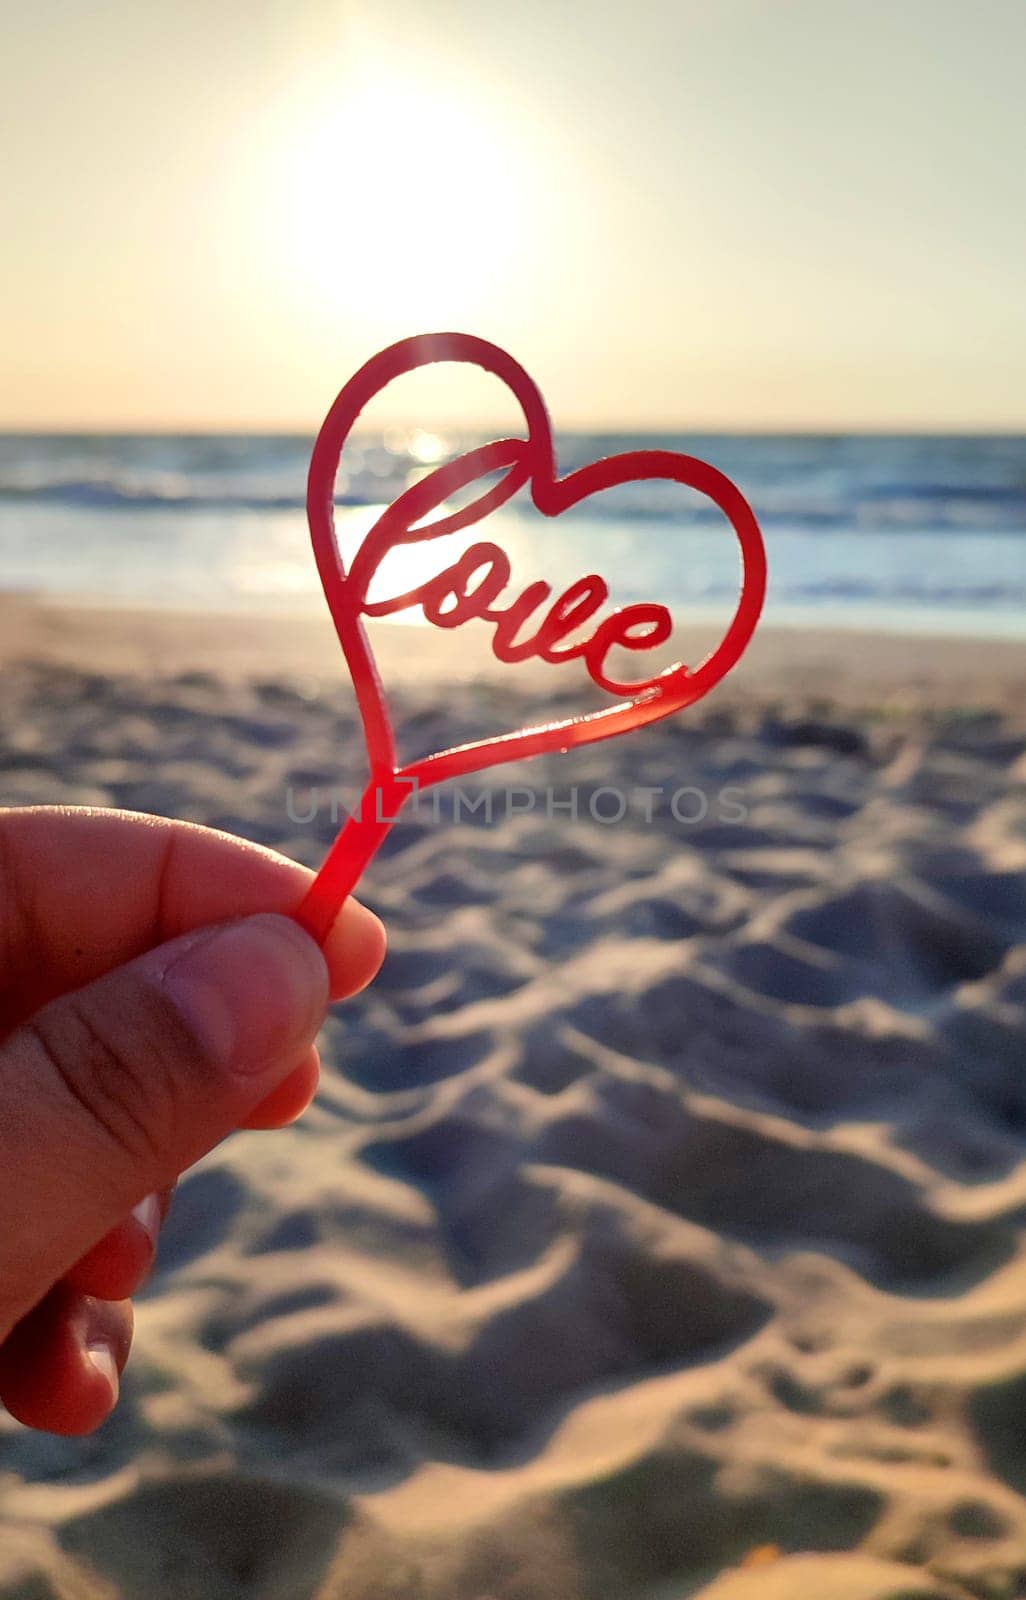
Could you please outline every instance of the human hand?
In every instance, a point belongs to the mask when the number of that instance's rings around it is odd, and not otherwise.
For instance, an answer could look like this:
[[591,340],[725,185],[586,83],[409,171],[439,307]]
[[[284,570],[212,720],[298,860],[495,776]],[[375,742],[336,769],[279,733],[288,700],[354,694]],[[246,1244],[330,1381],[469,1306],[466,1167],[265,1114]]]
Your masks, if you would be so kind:
[[0,812],[0,1401],[24,1424],[67,1435],[91,1432],[113,1409],[133,1330],[130,1300],[152,1264],[159,1226],[177,1176],[237,1127],[269,1128],[295,1120],[313,1098],[320,1070],[314,1040],[330,1000],[354,995],[374,977],[385,952],[384,932],[377,918],[353,900],[347,901],[322,952],[289,916],[312,879],[307,869],[243,841],[193,826],[125,813],[43,808]]

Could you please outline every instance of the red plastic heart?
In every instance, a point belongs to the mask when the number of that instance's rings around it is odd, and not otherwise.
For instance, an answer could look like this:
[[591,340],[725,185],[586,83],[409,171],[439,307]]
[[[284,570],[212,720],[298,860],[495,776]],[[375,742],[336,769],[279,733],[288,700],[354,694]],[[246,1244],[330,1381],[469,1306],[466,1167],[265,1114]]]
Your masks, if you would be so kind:
[[[640,450],[598,460],[558,479],[551,427],[543,399],[527,373],[501,348],[468,334],[444,333],[405,339],[374,356],[343,388],[324,421],[313,450],[308,481],[307,509],[313,547],[324,591],[353,680],[365,732],[371,779],[358,811],[344,826],[296,915],[314,936],[323,941],[341,905],[383,839],[401,804],[414,790],[506,762],[602,740],[661,719],[705,696],[738,661],[754,631],[765,598],[766,564],[762,536],[750,506],[729,478],[700,459],[667,450]],[[528,481],[534,504],[543,515],[554,517],[592,495],[620,484],[646,479],[672,480],[707,495],[727,517],[739,541],[743,580],[736,610],[718,646],[696,669],[677,662],[631,696],[597,712],[457,746],[400,767],[387,702],[362,620],[366,608],[363,590],[343,566],[334,535],[334,485],[342,450],[355,422],[368,402],[396,377],[439,360],[470,362],[499,377],[518,399],[528,426],[528,438],[501,440],[475,450],[431,474],[430,491],[422,483],[399,499],[414,501],[420,488],[436,505],[454,488],[504,467],[504,476],[473,502],[418,531],[408,531],[415,515],[406,515],[406,542],[435,537],[469,526],[505,502]]]

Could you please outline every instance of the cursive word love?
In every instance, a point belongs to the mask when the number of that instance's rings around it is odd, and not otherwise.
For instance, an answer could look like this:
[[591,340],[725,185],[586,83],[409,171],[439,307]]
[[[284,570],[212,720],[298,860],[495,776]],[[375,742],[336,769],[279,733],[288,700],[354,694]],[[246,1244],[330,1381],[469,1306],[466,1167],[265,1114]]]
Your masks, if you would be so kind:
[[635,694],[655,684],[657,679],[626,683],[613,679],[606,668],[607,655],[615,648],[644,652],[665,643],[672,634],[672,619],[665,605],[636,602],[617,609],[598,623],[593,632],[571,644],[566,639],[591,624],[610,596],[606,582],[594,573],[578,579],[554,598],[551,584],[538,579],[513,598],[505,594],[511,579],[510,560],[498,544],[479,540],[435,576],[398,595],[375,601],[368,600],[369,587],[387,554],[400,546],[439,538],[481,514],[481,502],[422,526],[414,526],[454,492],[492,468],[498,459],[511,468],[504,481],[485,496],[490,508],[510,496],[521,483],[519,441],[502,441],[508,452],[494,445],[473,450],[422,479],[387,508],[364,541],[346,581],[347,598],[358,614],[381,618],[419,605],[428,623],[451,630],[473,619],[494,625],[492,651],[501,662],[516,663],[535,657],[555,665],[581,659],[594,683],[612,694]]

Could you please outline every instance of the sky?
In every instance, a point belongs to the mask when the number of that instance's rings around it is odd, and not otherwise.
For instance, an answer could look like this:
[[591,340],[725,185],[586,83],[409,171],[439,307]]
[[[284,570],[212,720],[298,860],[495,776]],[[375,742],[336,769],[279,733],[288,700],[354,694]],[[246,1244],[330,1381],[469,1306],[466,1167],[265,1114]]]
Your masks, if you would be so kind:
[[[559,427],[1016,430],[1026,427],[1026,94],[1026,4],[1018,0],[367,0],[0,0],[0,204],[0,428],[313,428],[350,373],[380,346],[412,333],[455,327],[504,344],[536,377]],[[504,422],[508,409],[497,384],[468,368],[452,367],[403,380],[377,402],[375,420],[420,424]]]

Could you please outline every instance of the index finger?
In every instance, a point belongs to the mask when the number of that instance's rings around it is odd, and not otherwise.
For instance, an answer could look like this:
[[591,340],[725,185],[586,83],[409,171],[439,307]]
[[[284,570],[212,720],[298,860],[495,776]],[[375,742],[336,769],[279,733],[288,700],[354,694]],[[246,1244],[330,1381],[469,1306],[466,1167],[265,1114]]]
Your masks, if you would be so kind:
[[[314,878],[310,870],[259,845],[190,823],[120,811],[42,807],[0,811],[0,1029],[9,1030],[55,996],[85,984],[161,943],[197,928],[259,912],[293,913]],[[386,935],[376,916],[351,898],[344,905],[323,947],[335,1000],[357,992],[373,977],[383,958]]]

